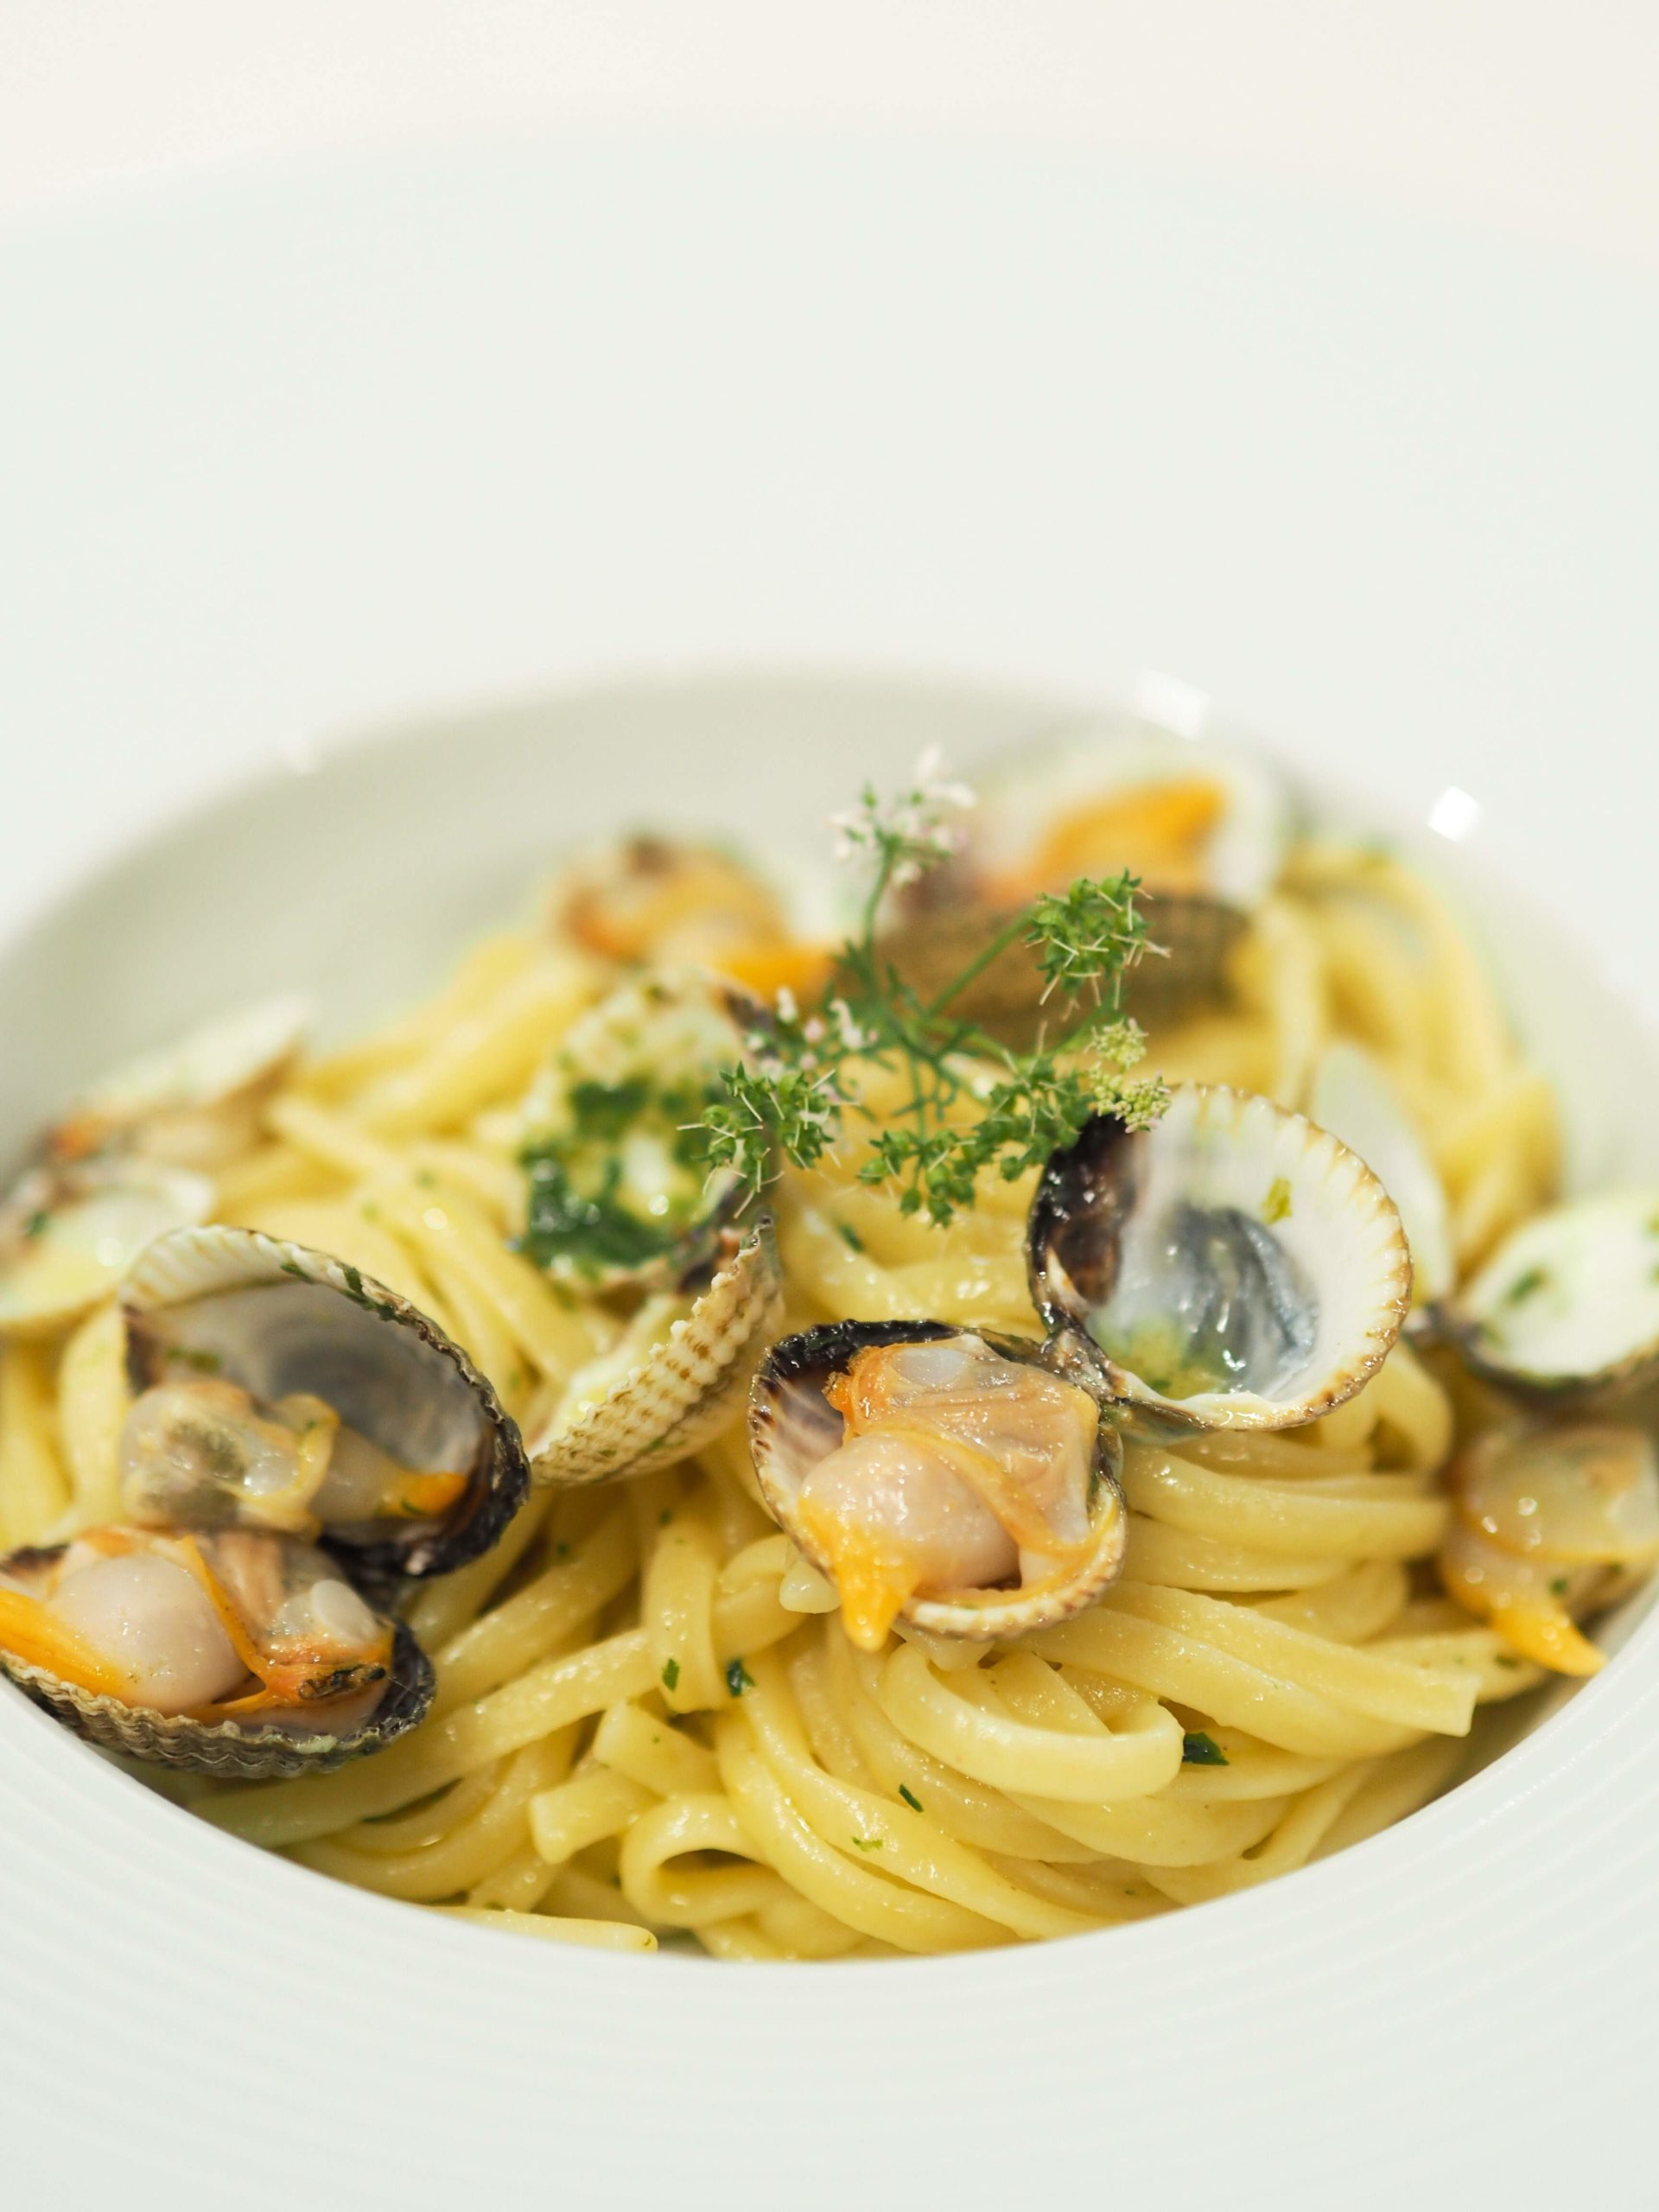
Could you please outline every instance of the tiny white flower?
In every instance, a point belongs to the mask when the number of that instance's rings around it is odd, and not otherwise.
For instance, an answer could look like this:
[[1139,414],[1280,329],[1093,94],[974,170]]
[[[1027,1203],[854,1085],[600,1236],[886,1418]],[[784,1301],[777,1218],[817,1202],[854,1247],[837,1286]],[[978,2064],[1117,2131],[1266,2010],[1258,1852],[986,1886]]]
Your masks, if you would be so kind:
[[798,1020],[799,1010],[797,1000],[791,989],[786,984],[778,988],[775,1003],[779,1017],[786,1023],[793,1023]]

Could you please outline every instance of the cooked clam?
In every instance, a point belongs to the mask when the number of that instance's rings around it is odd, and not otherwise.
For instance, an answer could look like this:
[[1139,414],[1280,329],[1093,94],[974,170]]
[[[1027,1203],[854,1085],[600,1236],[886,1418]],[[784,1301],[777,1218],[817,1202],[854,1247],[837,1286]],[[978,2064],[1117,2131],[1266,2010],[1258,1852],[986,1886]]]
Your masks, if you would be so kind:
[[324,1770],[391,1741],[420,1719],[432,1697],[433,1669],[408,1630],[375,1612],[326,1554],[289,1538],[236,1529],[188,1536],[118,1526],[88,1531],[67,1546],[22,1551],[0,1560],[0,1668],[56,1717],[92,1741],[146,1761],[243,1777]]
[[697,1124],[717,1090],[717,1072],[741,1057],[760,1010],[732,988],[701,970],[656,970],[626,982],[569,1029],[524,1107],[524,1156],[530,1178],[524,1249],[551,1275],[592,1290],[669,1288],[706,1256],[725,1225],[738,1191],[732,1175],[709,1173]]
[[1449,1206],[1440,1178],[1376,1060],[1357,1046],[1339,1042],[1326,1048],[1315,1069],[1308,1101],[1308,1117],[1363,1159],[1393,1199],[1407,1236],[1413,1268],[1414,1295],[1422,1302],[1443,1297],[1455,1281],[1455,1260]]
[[208,1528],[227,1524],[316,1536],[348,1554],[359,1570],[425,1575],[457,1567],[490,1548],[524,1500],[529,1476],[519,1433],[467,1356],[425,1316],[386,1287],[329,1256],[246,1230],[215,1227],[183,1231],[153,1244],[129,1274],[122,1292],[130,1382],[136,1395],[120,1445],[124,1510],[149,1525]]
[[1516,1652],[1556,1671],[1582,1675],[1597,1670],[1603,1656],[1580,1632],[1575,1623],[1609,1603],[1631,1580],[1659,1561],[1659,1467],[1651,1438],[1637,1429],[1607,1423],[1489,1429],[1464,1449],[1448,1472],[1456,1516],[1440,1555],[1440,1571],[1447,1589],[1468,1611],[1489,1620]]
[[310,1018],[308,1003],[295,995],[268,999],[200,1027],[168,1047],[148,1052],[113,1072],[80,1096],[50,1135],[50,1151],[60,1159],[80,1159],[116,1144],[170,1166],[210,1171],[245,1147],[257,1134],[260,1109],[299,1053]]
[[1398,1212],[1374,1174],[1336,1138],[1265,1098],[1217,1087],[1180,1085],[1154,1126],[1139,1133],[1100,1118],[1048,1164],[1032,1211],[1029,1254],[1033,1299],[1049,1325],[1082,1329],[1100,1349],[1111,1394],[1177,1426],[1255,1428],[1294,1427],[1325,1413],[1360,1388],[1395,1342],[1410,1301],[1411,1267]]
[[766,1504],[804,1554],[836,1587],[848,1637],[866,1650],[879,1650],[896,1618],[944,1636],[985,1642],[1060,1620],[1095,1601],[1120,1573],[1127,1520],[1119,1483],[1121,1445],[1109,1417],[1079,1377],[1092,1371],[1087,1350],[1062,1338],[1043,1346],[929,1321],[822,1326],[781,1340],[766,1358],[751,1391],[750,1431],[755,1471]]
[[213,1207],[213,1186],[198,1175],[120,1152],[81,1162],[49,1160],[27,1172],[0,1210],[0,1332],[23,1334],[47,1332],[67,1325],[110,1295],[137,1257],[157,1236],[204,1221]]
[[1247,753],[1179,737],[1145,721],[1126,716],[1039,748],[1024,747],[1003,766],[980,779],[980,803],[970,821],[963,859],[990,897],[1014,906],[1044,890],[1062,890],[1074,880],[1132,870],[1154,896],[1208,899],[1244,913],[1261,905],[1278,874],[1291,831],[1290,807],[1281,779]]
[[782,1282],[772,1223],[764,1217],[745,1234],[728,1228],[716,1247],[674,1290],[651,1294],[639,1306],[613,1349],[575,1373],[556,1405],[527,1438],[534,1481],[567,1487],[618,1477],[692,1453],[725,1427],[783,1317]]
[[[1249,756],[1186,741],[1128,716],[1044,747],[1026,747],[980,779],[980,804],[963,824],[961,849],[952,864],[927,874],[905,901],[885,939],[885,950],[923,997],[946,987],[998,927],[1041,892],[1062,892],[1080,877],[1115,876],[1127,868],[1139,876],[1150,939],[1162,955],[1140,963],[1128,983],[1129,1003],[1143,1019],[1165,1019],[1224,988],[1228,962],[1249,918],[1274,885],[1288,840],[1291,809],[1281,781]],[[1043,984],[1028,950],[1015,943],[978,978],[957,1006],[995,1032],[1016,1038],[1033,1027]]]
[[720,848],[639,835],[575,859],[563,871],[549,894],[548,919],[554,931],[593,952],[628,965],[693,964],[726,968],[727,960],[763,955],[788,941],[788,921],[778,894],[741,861]]
[[1659,1191],[1630,1189],[1571,1203],[1532,1217],[1510,1235],[1465,1287],[1440,1307],[1440,1317],[1472,1369],[1526,1395],[1567,1397],[1637,1386],[1659,1374]]

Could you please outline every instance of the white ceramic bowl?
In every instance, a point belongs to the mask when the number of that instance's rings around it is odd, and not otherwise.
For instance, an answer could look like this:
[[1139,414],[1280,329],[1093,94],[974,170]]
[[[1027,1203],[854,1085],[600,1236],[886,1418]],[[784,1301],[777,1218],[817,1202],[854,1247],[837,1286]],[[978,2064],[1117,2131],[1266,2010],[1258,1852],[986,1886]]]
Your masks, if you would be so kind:
[[[1115,175],[1080,156],[633,143],[398,160],[110,210],[0,245],[0,698],[13,803],[0,818],[1,1137],[14,1147],[67,1084],[193,1014],[277,981],[314,984],[345,1027],[419,988],[461,935],[511,906],[554,844],[627,817],[763,822],[797,849],[852,780],[941,735],[963,753],[1150,662],[1198,678],[1308,766],[1421,824],[1448,785],[1481,800],[1480,861],[1530,898],[1495,906],[1478,868],[1466,895],[1541,1052],[1568,1079],[1580,1169],[1653,1163],[1651,1058],[1600,976],[1658,1005],[1648,960],[1655,758],[1627,738],[1659,690],[1643,579],[1659,474],[1649,422],[1659,315],[1611,275],[1206,184]],[[1646,2114],[1659,1863],[1659,1633],[1648,1623],[1607,1672],[1497,1764],[1392,1833],[1282,1884],[1193,1912],[1061,1946],[887,1967],[734,1969],[522,1946],[349,1892],[213,1834],[109,1769],[16,1697],[0,1698],[0,2106],[20,2204],[199,2206],[988,2206],[1130,2194],[1163,2207],[1652,2201]],[[785,677],[601,687],[336,750],[315,730],[611,660],[957,664],[961,684]],[[253,771],[261,779],[143,842],[132,830]],[[132,850],[26,926],[45,893],[118,842]]]

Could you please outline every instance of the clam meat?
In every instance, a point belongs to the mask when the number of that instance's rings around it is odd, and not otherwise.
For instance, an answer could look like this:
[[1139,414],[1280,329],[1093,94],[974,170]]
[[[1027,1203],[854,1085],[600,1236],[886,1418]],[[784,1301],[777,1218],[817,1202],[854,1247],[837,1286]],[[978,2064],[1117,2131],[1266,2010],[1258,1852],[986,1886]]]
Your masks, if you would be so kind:
[[408,1632],[375,1611],[327,1554],[292,1538],[237,1528],[192,1535],[114,1526],[89,1530],[66,1546],[21,1551],[0,1560],[0,1668],[76,1732],[109,1748],[165,1764],[247,1776],[321,1770],[384,1744],[415,1724],[431,1700],[432,1669]]
[[250,1528],[321,1541],[349,1554],[356,1568],[423,1576],[458,1566],[491,1547],[524,1498],[529,1474],[519,1434],[487,1382],[434,1322],[385,1287],[329,1256],[245,1230],[214,1227],[181,1232],[151,1245],[122,1288],[129,1379],[135,1395],[118,1446],[124,1510],[145,1527]]
[[1636,1428],[1604,1422],[1531,1423],[1490,1428],[1463,1448],[1448,1471],[1455,1516],[1439,1560],[1446,1588],[1467,1611],[1491,1621],[1513,1650],[1544,1667],[1575,1675],[1594,1672],[1603,1656],[1580,1631],[1576,1623],[1608,1605],[1659,1561],[1659,1465],[1651,1438]]
[[755,1474],[770,1511],[838,1594],[845,1632],[861,1649],[879,1651],[896,1618],[946,1637],[988,1641],[1053,1623],[1095,1601],[1121,1572],[1125,1541],[1119,1437],[1096,1398],[1076,1376],[1090,1372],[1087,1355],[1061,1341],[1046,1346],[928,1322],[832,1325],[785,1338],[769,1353],[752,1389],[750,1425]]

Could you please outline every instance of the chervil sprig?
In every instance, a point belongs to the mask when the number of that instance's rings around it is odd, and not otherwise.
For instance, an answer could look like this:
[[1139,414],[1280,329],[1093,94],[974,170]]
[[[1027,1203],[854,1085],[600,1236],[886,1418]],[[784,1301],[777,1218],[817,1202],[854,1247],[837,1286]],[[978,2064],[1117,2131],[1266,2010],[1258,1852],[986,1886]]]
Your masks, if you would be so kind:
[[[974,1205],[980,1176],[991,1172],[1012,1181],[1075,1139],[1092,1115],[1110,1111],[1139,1128],[1156,1119],[1166,1097],[1161,1081],[1132,1076],[1145,1040],[1122,1008],[1124,976],[1150,946],[1134,875],[1077,880],[1065,893],[1042,895],[1006,921],[944,989],[925,1001],[883,953],[877,926],[887,897],[957,855],[963,837],[950,815],[973,804],[973,793],[944,778],[937,755],[925,756],[909,788],[886,803],[868,787],[855,809],[836,819],[841,857],[867,860],[869,870],[858,928],[837,955],[841,995],[804,1016],[785,993],[770,1022],[749,1037],[745,1064],[728,1069],[702,1126],[711,1166],[729,1169],[757,1195],[785,1161],[810,1168],[839,1141],[849,1115],[873,1124],[861,1180],[894,1188],[900,1209],[943,1224]],[[952,1010],[979,976],[1019,943],[1031,953],[1055,1027],[1027,1052],[1014,1051]],[[855,1064],[861,1060],[899,1073],[907,1100],[896,1118],[879,1128],[859,1102]]]

